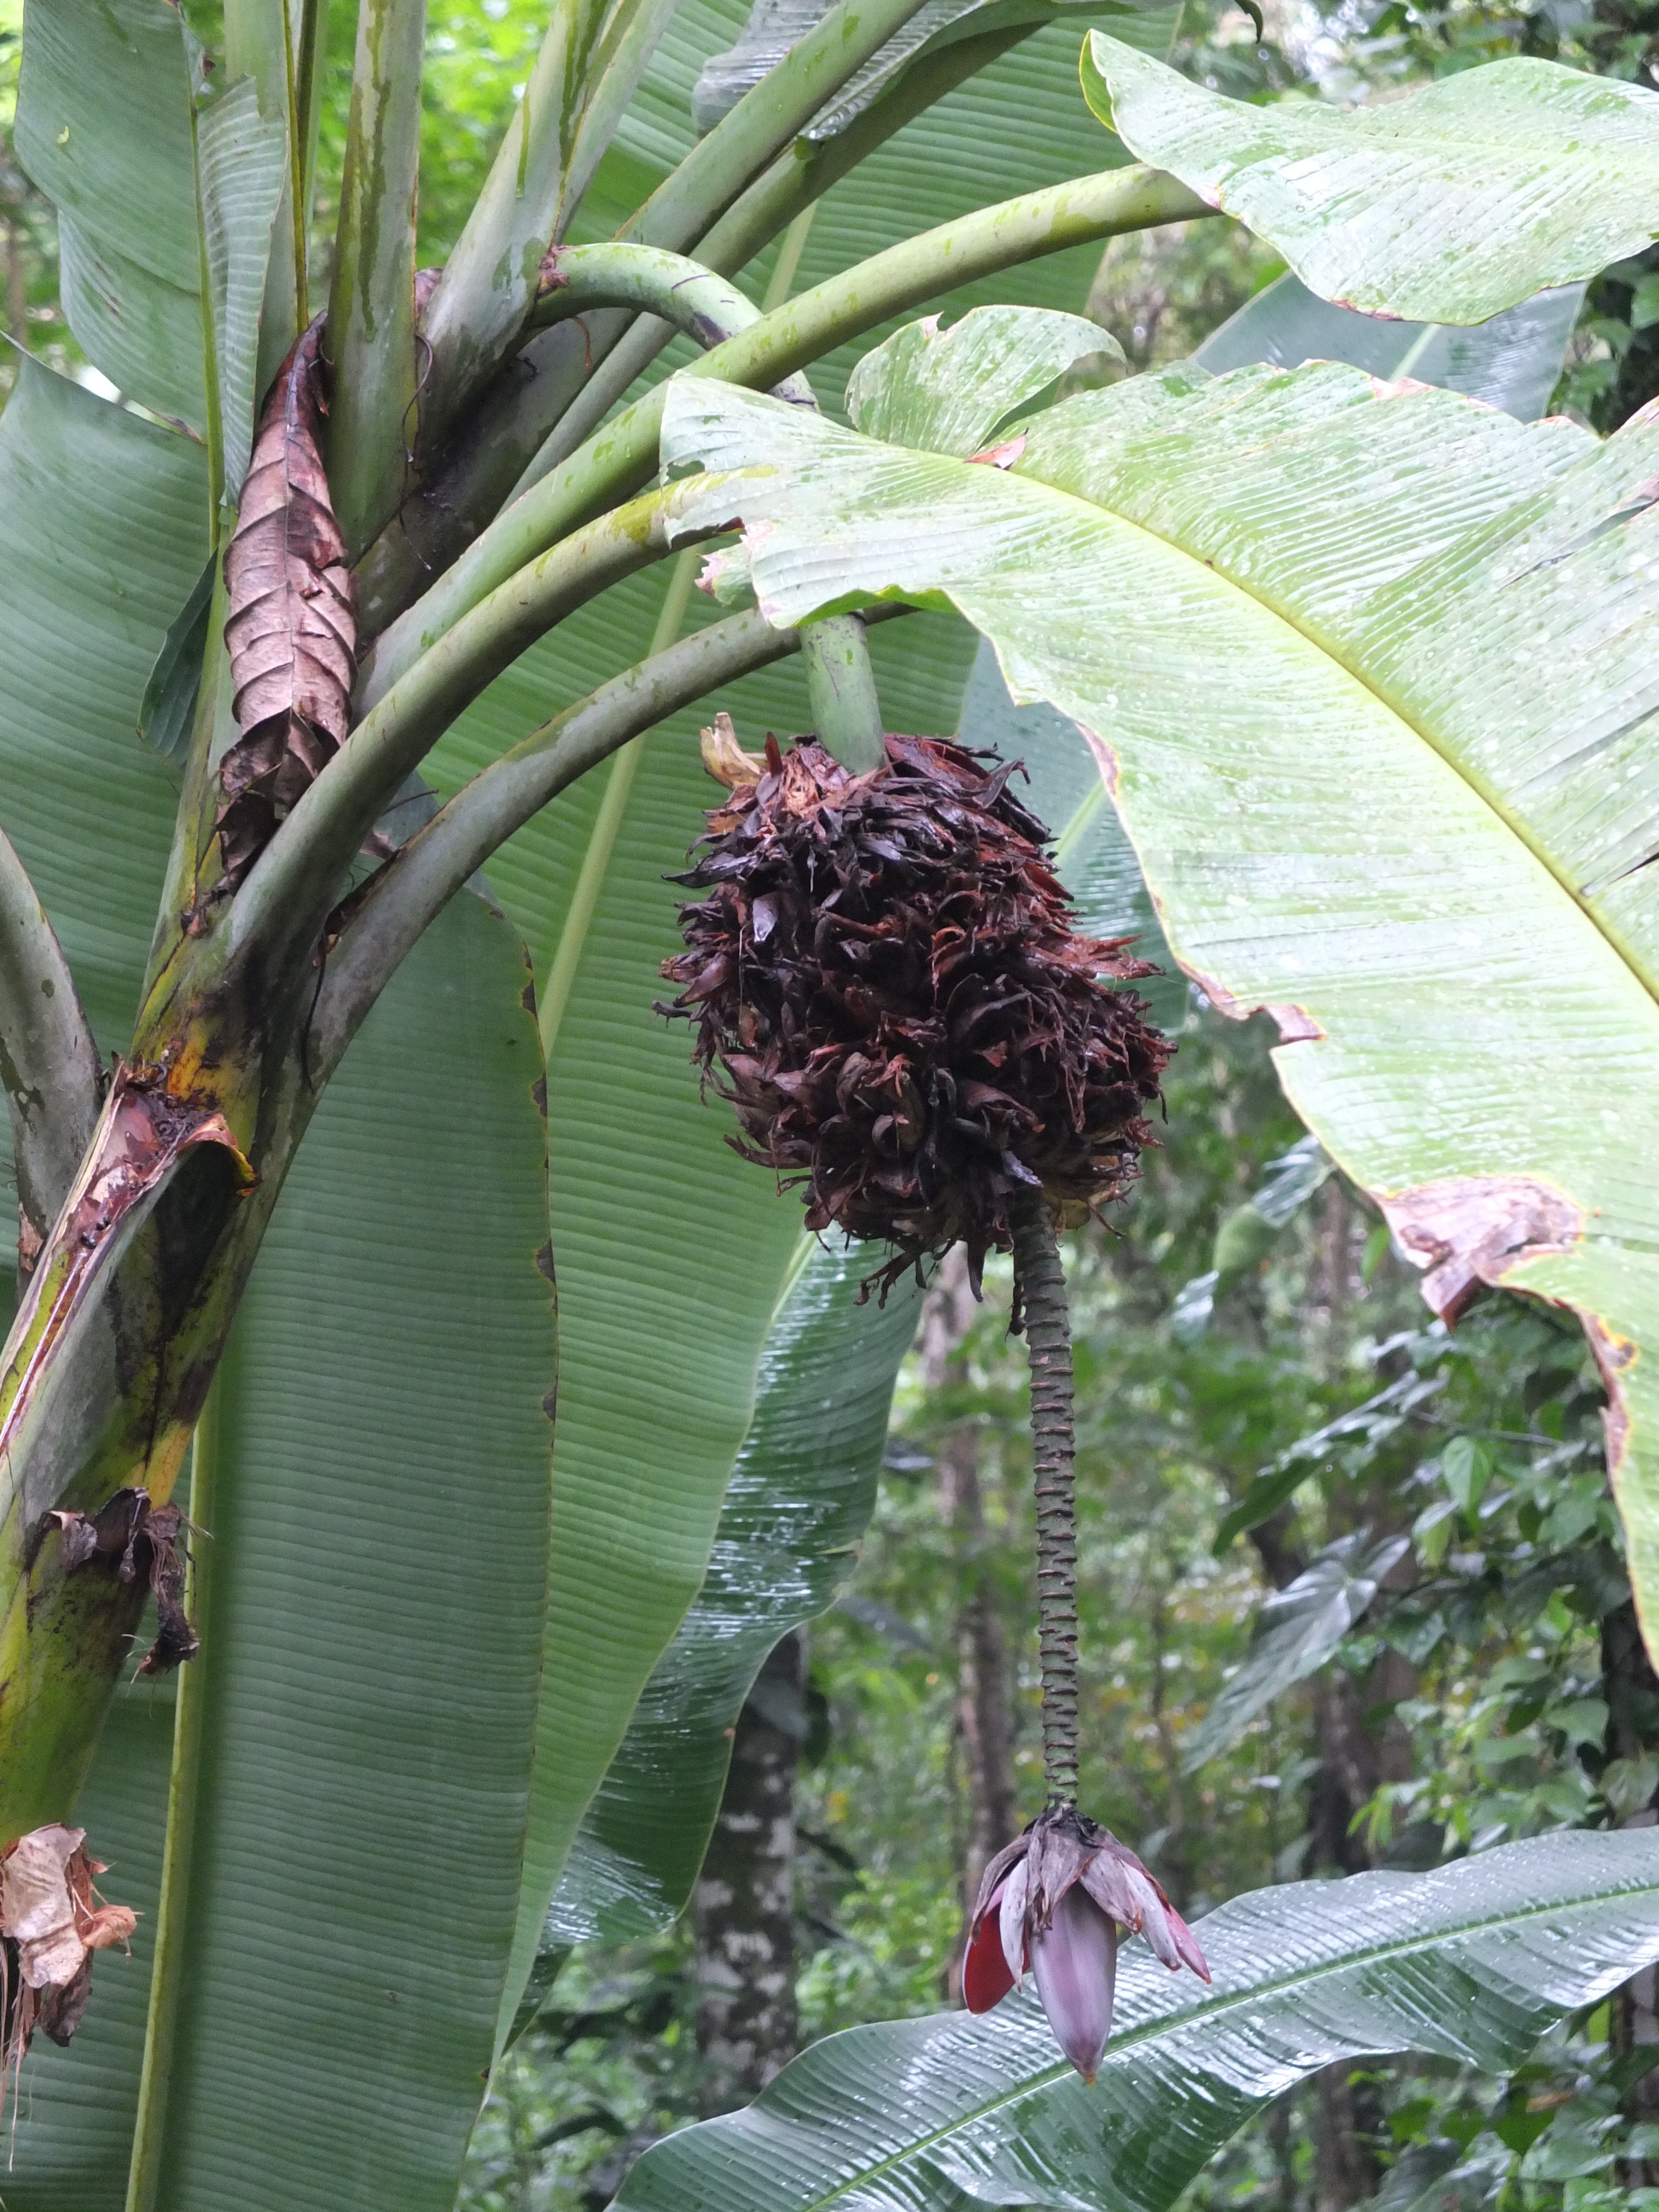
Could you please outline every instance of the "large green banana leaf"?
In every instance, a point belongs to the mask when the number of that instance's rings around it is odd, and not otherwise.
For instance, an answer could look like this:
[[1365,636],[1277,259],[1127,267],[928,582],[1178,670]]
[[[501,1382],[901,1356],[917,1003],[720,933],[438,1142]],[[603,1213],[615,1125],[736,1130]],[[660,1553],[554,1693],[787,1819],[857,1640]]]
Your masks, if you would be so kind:
[[852,1571],[873,1501],[896,1371],[915,1328],[921,1297],[913,1283],[860,1304],[860,1285],[874,1263],[869,1251],[808,1245],[766,1340],[753,1418],[731,1480],[703,1585],[642,1695],[626,1738],[589,1809],[548,1920],[548,1936],[562,1943],[622,1941],[668,1925],[690,1896],[717,1812],[730,1750],[730,1731],[762,1662],[783,1634],[825,1609]]
[[181,1979],[167,2092],[153,2118],[157,2203],[174,2212],[387,2207],[443,2212],[451,2204],[489,2057],[519,1897],[547,1580],[551,1300],[538,1261],[547,1223],[539,1054],[518,939],[475,897],[453,902],[398,972],[331,1083],[274,1217],[204,1427],[210,1570],[198,1620],[202,1747],[195,1796],[192,1869],[181,1912]]
[[[471,897],[451,907],[399,972],[328,1090],[272,1222],[204,1431],[211,1467],[191,1501],[212,1559],[198,1614],[201,1749],[188,1816],[172,1840],[192,1862],[177,1899],[180,1994],[144,2119],[160,2203],[175,2209],[337,2207],[343,2177],[355,2207],[448,2207],[488,2065],[518,1899],[547,1570],[549,1424],[541,1402],[553,1369],[550,1288],[537,1263],[546,1221],[537,1036],[525,1009],[522,950],[503,922]],[[143,2039],[143,1986],[155,1941],[153,1897],[144,1884],[136,1960],[104,1960],[86,2031],[64,2052],[39,2045],[28,2065],[37,2109],[21,2133],[5,2197],[16,2212],[123,2204]],[[166,1802],[170,1735],[135,1688],[100,1755],[82,1817],[111,1869],[108,1894],[129,1898],[120,1830],[107,1851],[95,1824],[112,1791],[121,1820],[149,1834]]]
[[1659,1290],[1650,1157],[1659,1036],[1654,999],[1656,816],[1650,726],[1659,682],[1648,643],[1659,571],[1650,548],[1659,428],[1638,422],[1605,444],[1559,419],[1527,427],[1440,391],[1388,389],[1346,368],[1166,373],[1070,400],[1027,425],[1024,451],[1008,471],[888,447],[702,380],[675,387],[664,435],[670,455],[756,469],[744,520],[769,526],[753,564],[763,604],[776,621],[872,592],[948,600],[992,639],[1016,697],[1047,697],[1089,731],[1180,961],[1222,1007],[1277,1012],[1279,1070],[1293,1104],[1352,1178],[1378,1196],[1437,1310],[1453,1312],[1482,1280],[1533,1290],[1581,1312],[1609,1381],[1611,1461],[1650,1635],[1659,1596],[1659,1462],[1651,1356]]
[[1063,2212],[1164,2212],[1229,2136],[1267,2100],[1334,2059],[1413,2051],[1495,2070],[1514,2065],[1563,2014],[1599,1998],[1659,1954],[1659,1843],[1650,1832],[1572,1833],[1521,1842],[1422,1876],[1383,1874],[1268,1889],[1232,1899],[1199,1923],[1214,1984],[1166,1973],[1136,1942],[1119,1960],[1115,2032],[1094,2087],[1085,2087],[1060,2056],[1033,1996],[1013,1996],[979,2020],[961,2014],[846,2031],[794,2060],[747,2111],[675,2135],[640,2159],[616,2202],[626,2212],[958,2212],[962,2203],[1063,2208]]
[[1460,392],[1528,422],[1547,412],[1583,302],[1585,286],[1577,283],[1547,290],[1471,329],[1364,315],[1320,299],[1289,272],[1254,296],[1199,347],[1194,357],[1214,374],[1258,362],[1293,368],[1312,360],[1343,361],[1388,380],[1404,376]]
[[103,401],[24,356],[15,392],[0,421],[0,816],[55,926],[98,1042],[106,1054],[129,1042],[177,805],[177,783],[136,738],[138,702],[165,631],[199,574],[207,550],[207,471],[203,448]]
[[180,13],[163,0],[27,0],[15,137],[21,165],[58,210],[64,302],[70,325],[90,360],[135,398],[203,432],[207,420],[189,58]]
[[[448,2203],[489,2054],[519,1887],[546,1562],[546,1394],[553,1376],[547,1285],[533,1262],[546,1234],[535,1031],[520,1002],[527,973],[506,926],[470,899],[447,915],[377,1011],[323,1104],[258,1268],[234,1364],[245,1413],[227,1407],[210,1538],[221,1573],[203,1666],[209,1752],[198,1783],[198,1844],[169,2112],[156,2141],[169,2206],[334,2203],[343,2171],[363,2207]],[[8,582],[0,639],[0,815],[33,872],[106,1047],[124,1045],[132,1022],[171,831],[177,786],[135,732],[147,670],[205,551],[203,450],[28,363],[0,426],[0,533]],[[155,1913],[151,1873],[167,1790],[167,1701],[140,1687],[119,1707],[83,1805],[93,1847],[113,1862],[107,1889],[145,1911],[132,1961],[105,1957],[84,2031],[64,2053],[37,2045],[5,2196],[12,2207],[114,2212],[125,2201]]]
[[85,355],[126,395],[204,435],[216,426],[222,443],[222,479],[234,499],[246,466],[254,406],[258,321],[272,228],[286,173],[287,134],[282,118],[262,118],[251,81],[224,86],[208,77],[179,11],[164,0],[27,0],[15,139],[22,165],[58,209],[64,307]]
[[1273,244],[1314,293],[1353,308],[1439,324],[1476,324],[1546,288],[1588,280],[1616,258],[1641,251],[1659,228],[1659,94],[1632,82],[1579,74],[1551,63],[1515,58],[1449,76],[1397,99],[1346,112],[1301,97],[1258,106],[1221,97],[1122,41],[1095,32],[1084,52],[1083,88],[1098,114],[1139,158],[1166,170]]

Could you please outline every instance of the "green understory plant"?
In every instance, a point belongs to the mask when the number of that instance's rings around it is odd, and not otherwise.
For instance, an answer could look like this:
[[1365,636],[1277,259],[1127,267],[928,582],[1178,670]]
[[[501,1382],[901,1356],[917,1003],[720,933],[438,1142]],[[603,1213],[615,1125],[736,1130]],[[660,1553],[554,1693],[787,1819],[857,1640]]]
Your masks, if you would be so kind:
[[[325,33],[311,0],[230,0],[204,44],[165,0],[27,0],[15,144],[57,216],[64,314],[112,399],[26,361],[0,423],[0,1026],[19,1211],[17,1315],[0,1366],[0,1842],[11,1848],[0,1915],[31,1999],[8,1998],[15,2050],[38,1991],[86,1988],[45,1937],[92,1938],[69,1845],[38,1899],[21,1873],[70,1834],[132,1876],[150,1981],[102,1964],[86,2025],[61,2061],[36,2046],[9,2202],[179,2212],[200,2205],[448,2204],[489,2068],[535,2008],[560,1924],[677,1911],[696,1866],[640,1808],[632,1720],[687,1694],[690,1623],[769,1343],[848,1332],[817,1449],[885,1403],[899,1328],[801,1251],[798,1215],[724,1146],[728,1122],[650,1008],[678,866],[712,793],[679,714],[713,697],[743,726],[808,728],[846,771],[881,775],[887,725],[951,727],[977,630],[1018,700],[1058,705],[1059,855],[1091,931],[1139,860],[1176,957],[1226,1011],[1274,1010],[1292,1103],[1454,1311],[1479,1282],[1525,1288],[1581,1314],[1601,1365],[1638,1605],[1656,1573],[1650,1371],[1652,803],[1645,764],[1655,431],[1521,423],[1450,391],[1320,364],[1112,378],[1121,349],[1042,288],[1053,256],[1225,209],[1279,253],[1313,295],[1438,329],[1483,323],[1639,252],[1659,225],[1659,97],[1532,60],[1467,72],[1374,115],[1218,100],[1156,59],[1170,25],[1122,10],[1083,56],[1064,6],[840,0],[695,141],[689,77],[737,23],[664,0],[561,0],[484,186],[441,270],[415,265],[424,9],[362,0],[332,252],[318,256],[310,218]],[[1659,1948],[1650,1843],[1634,1836],[1436,1878],[1374,1942],[1455,1979],[1539,1923],[1549,1956],[1467,2046],[1493,2062]],[[935,2037],[947,2104],[996,2081],[951,2148],[915,2100],[890,2140],[876,2115],[900,2045],[878,2042],[861,2113],[907,2205],[1046,2161],[1053,2051],[1016,2004]],[[1255,1974],[1290,2008],[1373,1942],[1364,1915],[1262,1894],[1205,1952],[1231,1963],[1187,2025],[1142,1992],[1121,2065],[1187,2081]],[[1008,193],[855,258],[828,211],[981,85],[994,108],[1061,118],[1009,156]],[[750,2121],[767,2203],[888,2201],[819,2142],[811,2061]],[[1273,2073],[1267,2029],[1159,2171],[1186,2175]],[[707,1834],[707,1740],[730,1680],[678,1735],[692,1833]],[[646,2161],[622,2201],[685,2203],[694,2146]],[[1369,1981],[1336,2045],[1391,2048],[1405,2030]],[[691,616],[693,561],[741,525],[706,579],[731,611]],[[860,341],[941,299],[977,312],[906,325],[853,363]],[[1290,1970],[1274,1934],[1306,1913],[1311,1965]],[[769,253],[763,301],[732,279]]]

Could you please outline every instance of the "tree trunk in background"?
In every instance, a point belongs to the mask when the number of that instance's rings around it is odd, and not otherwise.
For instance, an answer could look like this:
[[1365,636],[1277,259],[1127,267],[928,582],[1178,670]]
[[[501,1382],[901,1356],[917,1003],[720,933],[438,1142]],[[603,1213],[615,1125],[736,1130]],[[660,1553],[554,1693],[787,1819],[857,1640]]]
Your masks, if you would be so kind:
[[[1329,1664],[1314,1685],[1313,1721],[1319,1765],[1310,1801],[1309,1873],[1358,1874],[1374,1864],[1368,1839],[1353,1820],[1384,1778],[1404,1779],[1410,1770],[1410,1742],[1390,1720],[1376,1729],[1366,1719],[1370,1707],[1406,1693],[1409,1686],[1390,1664],[1399,1655],[1387,1652],[1363,1688],[1339,1662]],[[1382,2174],[1373,2142],[1382,2117],[1370,2086],[1357,2079],[1353,2063],[1341,2060],[1321,2071],[1314,2082],[1315,2212],[1342,2212],[1375,2194]],[[1310,1356],[1335,1381],[1346,1367],[1351,1306],[1357,1290],[1354,1273],[1356,1211],[1351,1193],[1340,1176],[1333,1176],[1320,1192],[1318,1243],[1310,1289]],[[1277,1587],[1283,1588],[1308,1565],[1292,1540],[1293,1518],[1288,1510],[1253,1533],[1264,1568]],[[1366,1499],[1358,1518],[1375,1523],[1398,1511],[1392,1499]]]
[[[947,1993],[958,2002],[968,1926],[985,1865],[1019,1830],[1018,1796],[1013,1770],[1009,1662],[1004,1624],[988,1571],[986,1522],[980,1477],[980,1439],[975,1429],[965,1425],[948,1435],[937,1451],[939,1520],[955,1538],[959,1593],[955,1638],[957,1662],[956,1727],[969,1802],[962,1872],[963,1925],[947,1970]],[[976,1312],[960,1247],[952,1249],[935,1272],[924,1307],[919,1340],[922,1382],[930,1391],[968,1377],[962,1346]]]
[[729,1772],[710,1847],[691,1900],[699,1996],[696,2034],[705,2066],[702,2090],[703,2111],[709,2117],[747,2104],[797,2051],[798,2041],[793,1909],[795,1784],[805,1728],[805,1639],[799,1631],[782,1640],[766,1662],[736,1726]]
[[1013,1773],[1006,1644],[1002,1619],[986,1571],[984,1515],[978,1472],[978,1437],[967,1429],[951,1438],[939,1456],[940,1516],[955,1534],[962,1588],[956,1627],[957,1665],[956,1722],[969,1799],[969,1820],[961,1875],[963,1925],[949,1967],[949,1995],[958,2002],[967,1929],[985,1866],[1018,1831],[1018,1801]]
[[1380,1778],[1376,1747],[1365,1724],[1358,1684],[1340,1663],[1332,1663],[1316,1682],[1315,1711],[1316,1734],[1320,1767],[1314,1782],[1310,1804],[1311,1871],[1334,1870],[1348,1875],[1367,1870],[1373,1862],[1364,1834],[1352,1828],[1354,1817],[1372,1795]]
[[1315,2212],[1341,2212],[1375,2194],[1382,2171],[1365,2133],[1365,2121],[1372,2116],[1360,2112],[1362,2085],[1356,2081],[1353,2063],[1343,2060],[1322,2070],[1316,2079]]

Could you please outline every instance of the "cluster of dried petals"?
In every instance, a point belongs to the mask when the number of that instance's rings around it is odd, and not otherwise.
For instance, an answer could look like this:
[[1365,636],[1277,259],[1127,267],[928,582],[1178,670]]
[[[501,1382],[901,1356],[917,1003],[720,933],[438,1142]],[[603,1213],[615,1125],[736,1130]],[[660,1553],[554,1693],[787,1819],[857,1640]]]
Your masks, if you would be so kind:
[[1207,1983],[1211,1977],[1201,1948],[1142,1861],[1106,1830],[1071,1807],[1048,1810],[992,1860],[984,1875],[972,1920],[963,1978],[964,1998],[971,2012],[988,2012],[1031,1970],[1053,2032],[1067,2057],[1086,2081],[1093,2081],[1111,2029],[1117,1945],[1126,1935],[1140,1934],[1166,1968],[1188,1967]]
[[1169,1048],[1125,982],[1154,971],[1112,943],[1075,934],[1067,897],[1042,851],[1048,832],[1008,791],[1012,769],[945,740],[889,735],[885,769],[855,777],[813,741],[752,763],[717,728],[704,748],[712,769],[736,785],[683,883],[709,896],[681,913],[687,949],[662,971],[681,991],[671,1011],[696,1022],[696,1055],[706,1072],[717,1062],[744,1133],[736,1148],[808,1188],[807,1226],[892,1245],[883,1285],[961,1239],[975,1286],[985,1252],[1012,1248],[1011,1207],[1022,1189],[1042,1187],[1056,1205],[1092,1208],[1122,1195],[1133,1175]]
[[22,2057],[37,2027],[58,2044],[69,2043],[84,2012],[89,1992],[91,1954],[97,1950],[128,1942],[137,1926],[137,1915],[125,1907],[100,1904],[92,1881],[105,1867],[85,1852],[83,1831],[51,1824],[16,1838],[0,1856],[0,1997],[4,2016],[4,2052],[8,2066]]

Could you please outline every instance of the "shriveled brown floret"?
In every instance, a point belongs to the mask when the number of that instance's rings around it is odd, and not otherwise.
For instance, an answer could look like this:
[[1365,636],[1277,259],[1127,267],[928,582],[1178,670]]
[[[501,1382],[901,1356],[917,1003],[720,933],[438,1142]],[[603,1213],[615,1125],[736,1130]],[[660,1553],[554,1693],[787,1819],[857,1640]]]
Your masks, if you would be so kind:
[[884,1289],[926,1257],[963,1240],[975,1286],[987,1250],[1012,1249],[1010,1204],[1021,1188],[1041,1187],[1056,1206],[1095,1208],[1122,1195],[1133,1176],[1170,1048],[1126,982],[1156,971],[1125,951],[1128,940],[1100,941],[1072,932],[1069,901],[1042,851],[1049,833],[1007,788],[1012,768],[945,740],[889,735],[885,769],[854,777],[813,741],[782,756],[769,744],[768,771],[710,815],[709,836],[682,883],[710,896],[681,910],[687,950],[663,966],[681,994],[671,1009],[697,1024],[696,1057],[735,1107],[743,1133],[735,1148],[807,1188],[807,1227],[891,1244],[895,1254],[878,1275]]

